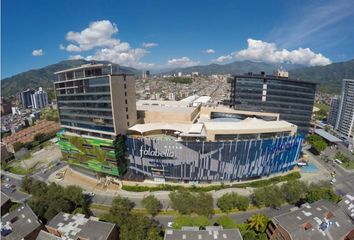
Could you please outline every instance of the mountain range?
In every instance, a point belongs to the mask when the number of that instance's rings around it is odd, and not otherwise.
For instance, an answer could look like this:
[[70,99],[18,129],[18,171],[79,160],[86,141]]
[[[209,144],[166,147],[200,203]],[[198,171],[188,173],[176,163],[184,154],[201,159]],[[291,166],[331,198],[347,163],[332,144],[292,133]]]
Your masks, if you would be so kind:
[[[347,78],[354,78],[354,59],[349,61],[334,63],[324,66],[307,67],[303,65],[289,64],[273,64],[261,62],[243,61],[238,61],[227,64],[213,64],[181,68],[159,73],[160,74],[175,74],[179,72],[186,74],[193,72],[199,72],[199,74],[209,75],[214,74],[240,74],[248,72],[253,72],[258,73],[262,71],[271,74],[275,69],[282,68],[285,70],[289,71],[289,77],[294,78],[298,78],[304,80],[318,82],[320,91],[333,92],[339,92],[341,85],[342,79]],[[32,88],[36,88],[41,86],[45,88],[53,88],[54,72],[78,66],[89,63],[87,60],[65,60],[42,68],[30,70],[1,80],[1,84],[2,96],[8,97],[15,94],[23,89]],[[141,71],[133,68],[120,66],[120,72],[129,73],[140,75]],[[105,61],[95,61],[99,63],[110,63]]]

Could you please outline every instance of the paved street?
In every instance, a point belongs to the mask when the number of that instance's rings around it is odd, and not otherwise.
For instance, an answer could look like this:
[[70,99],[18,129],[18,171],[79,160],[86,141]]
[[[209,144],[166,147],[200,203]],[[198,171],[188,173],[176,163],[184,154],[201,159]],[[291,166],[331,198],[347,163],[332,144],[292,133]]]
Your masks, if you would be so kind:
[[[268,208],[256,209],[243,212],[233,213],[229,214],[228,216],[235,220],[237,224],[238,223],[242,223],[247,221],[252,215],[261,213],[265,215],[270,218],[287,212],[294,206],[287,205],[280,208],[282,209],[277,210],[272,208]],[[155,219],[159,221],[160,223],[166,227],[167,227],[168,222],[173,222],[175,218],[175,216],[165,215],[160,215],[155,217]],[[211,219],[215,219],[220,216],[218,215],[214,215]]]
[[[310,151],[305,152],[310,155],[312,157],[320,164],[324,167],[330,172],[336,171],[336,183],[334,183],[334,188],[337,193],[341,195],[344,195],[348,193],[354,193],[354,171],[346,170],[336,163],[333,165],[332,161],[331,161],[327,163],[321,159],[319,159],[320,157],[313,155]],[[330,150],[326,150],[325,154],[331,158],[329,159],[333,159],[333,154]]]
[[47,181],[50,175],[67,165],[66,163],[58,160],[57,164],[49,169],[48,169],[44,171],[38,171],[35,173],[31,175],[31,177],[37,180],[43,181]]
[[[18,202],[22,202],[26,200],[26,199],[30,197],[31,196],[27,194],[19,191],[20,186],[21,184],[21,180],[22,178],[17,175],[16,175],[2,171],[1,174],[3,176],[1,182],[1,191],[7,195],[12,201]],[[14,185],[14,187],[6,187],[4,186],[8,184],[9,186]]]

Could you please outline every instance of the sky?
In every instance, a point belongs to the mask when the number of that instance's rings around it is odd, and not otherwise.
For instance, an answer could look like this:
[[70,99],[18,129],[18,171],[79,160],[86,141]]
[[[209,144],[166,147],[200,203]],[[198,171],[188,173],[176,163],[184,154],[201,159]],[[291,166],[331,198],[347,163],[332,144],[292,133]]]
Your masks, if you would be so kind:
[[39,68],[67,59],[108,60],[124,66],[153,70],[201,65],[213,63],[223,64],[235,61],[247,60],[274,63],[286,63],[303,64],[309,66],[326,65],[331,63],[354,59],[354,0],[317,0],[313,1],[301,0],[288,1],[278,0],[250,0],[246,1],[234,0],[152,0],[148,1],[140,0],[121,1],[117,0],[30,0],[2,0],[1,5],[1,79],[32,69]]

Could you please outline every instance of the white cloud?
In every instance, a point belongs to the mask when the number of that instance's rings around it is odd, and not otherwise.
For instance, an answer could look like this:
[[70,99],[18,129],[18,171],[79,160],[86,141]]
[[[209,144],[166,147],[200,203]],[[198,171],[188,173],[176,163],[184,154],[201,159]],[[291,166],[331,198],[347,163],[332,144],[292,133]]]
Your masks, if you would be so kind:
[[101,20],[103,21],[98,21],[90,23],[89,27],[84,29],[80,32],[69,31],[66,35],[66,40],[72,43],[65,47],[67,51],[75,51],[77,52],[90,50],[96,47],[104,47],[119,44],[119,40],[111,37],[119,31],[116,25],[107,20]]
[[220,63],[232,60],[234,58],[230,55],[224,55],[226,56],[221,56],[214,60],[215,61]]
[[[144,63],[140,61],[148,52],[145,48],[132,48],[128,42],[121,42],[118,38],[114,38],[114,35],[119,32],[117,25],[107,20],[103,20],[90,23],[89,26],[80,32],[75,32],[71,31],[66,34],[66,39],[70,42],[67,46],[61,45],[58,47],[69,52],[81,52],[93,50],[95,53],[88,56],[75,55],[71,55],[70,58],[83,58],[87,60],[101,60],[110,61],[125,66],[140,68],[149,68],[154,66],[154,64]],[[152,43],[148,43],[152,48]]]
[[43,56],[44,54],[44,53],[43,49],[37,49],[32,51],[32,56]]
[[183,58],[173,59],[168,60],[167,65],[171,67],[188,67],[197,65],[201,62],[199,61],[194,61],[190,59],[187,57],[181,57]]
[[151,42],[147,43],[143,42],[142,45],[144,48],[150,48],[158,46],[158,44],[156,43]]
[[69,59],[72,60],[84,59],[84,57],[80,55],[71,55],[70,54]]
[[275,43],[264,42],[260,40],[248,39],[248,48],[235,52],[231,53],[230,55],[224,56],[219,57],[214,61],[221,62],[234,59],[235,60],[244,60],[259,61],[271,63],[283,63],[302,64],[311,66],[322,65],[326,65],[331,63],[330,59],[326,58],[326,57],[319,53],[314,53],[311,49],[307,48],[300,48],[290,51],[286,49],[278,49]]
[[205,53],[210,54],[216,53],[215,52],[215,50],[213,49],[207,49],[206,48]]

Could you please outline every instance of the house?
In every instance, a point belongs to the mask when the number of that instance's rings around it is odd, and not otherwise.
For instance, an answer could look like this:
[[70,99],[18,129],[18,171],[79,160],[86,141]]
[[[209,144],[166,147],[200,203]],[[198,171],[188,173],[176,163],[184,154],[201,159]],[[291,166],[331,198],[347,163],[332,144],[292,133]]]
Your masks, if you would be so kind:
[[338,204],[339,207],[354,221],[354,194],[346,194]]
[[199,227],[184,227],[183,226],[181,230],[167,229],[165,232],[164,240],[220,240],[241,240],[243,239],[239,230],[237,229],[224,229],[220,226],[216,227],[217,226],[207,226],[205,230],[200,230]]
[[[52,219],[49,222],[46,226],[46,230],[52,235],[68,240],[72,239],[73,240],[81,239],[90,240],[97,240],[95,239],[104,240],[114,240],[118,239],[118,230],[115,224],[99,221],[96,217],[87,218],[82,214],[78,214],[74,215],[66,213],[60,212]],[[42,232],[41,236],[45,235]],[[52,237],[48,239],[53,239]]]
[[339,240],[350,240],[354,239],[354,226],[351,220],[342,210],[342,209],[333,203],[326,200],[321,200],[310,204],[306,203],[299,208],[294,209],[291,211],[280,215],[273,218],[269,224],[268,224],[266,232],[269,239],[273,240],[308,240],[317,239],[330,240],[334,239]]
[[5,194],[2,191],[1,194],[1,216],[2,216],[7,213],[8,213],[9,210],[11,206],[11,201],[9,197]]
[[1,217],[1,239],[8,240],[22,240],[20,239],[29,240],[35,240],[42,226],[37,217],[34,213],[30,207],[24,204],[12,211],[8,213]]

